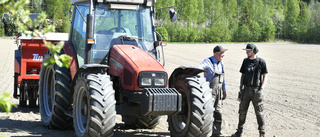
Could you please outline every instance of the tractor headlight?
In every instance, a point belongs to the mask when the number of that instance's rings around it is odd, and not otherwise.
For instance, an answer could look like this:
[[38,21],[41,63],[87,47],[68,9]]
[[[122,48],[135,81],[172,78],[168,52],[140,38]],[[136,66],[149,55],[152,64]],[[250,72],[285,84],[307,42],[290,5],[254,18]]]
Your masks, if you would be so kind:
[[163,88],[167,86],[167,74],[164,72],[141,72],[139,73],[139,77],[138,86],[141,88],[151,88],[155,87],[159,88],[159,87]]
[[164,81],[166,81],[162,78],[157,78],[153,80],[155,81],[154,82],[155,86],[161,86],[165,85]]
[[144,86],[151,86],[152,82],[151,78],[142,78],[141,81],[141,85]]

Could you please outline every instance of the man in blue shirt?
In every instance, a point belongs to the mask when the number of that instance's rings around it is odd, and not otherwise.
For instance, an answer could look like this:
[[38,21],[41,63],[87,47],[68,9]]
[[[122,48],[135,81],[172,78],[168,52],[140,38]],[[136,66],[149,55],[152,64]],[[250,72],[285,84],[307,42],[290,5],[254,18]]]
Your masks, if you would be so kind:
[[210,88],[212,88],[212,93],[215,100],[214,103],[214,109],[215,107],[214,116],[214,123],[212,136],[221,136],[221,129],[222,117],[221,113],[222,111],[221,106],[222,108],[222,101],[220,100],[224,100],[227,97],[226,92],[224,74],[224,66],[222,60],[224,56],[224,52],[228,50],[226,49],[225,49],[220,46],[216,46],[213,50],[214,55],[208,58],[204,59],[204,61],[197,67],[206,70],[206,72],[204,72],[204,76],[206,79],[206,81],[210,82]]

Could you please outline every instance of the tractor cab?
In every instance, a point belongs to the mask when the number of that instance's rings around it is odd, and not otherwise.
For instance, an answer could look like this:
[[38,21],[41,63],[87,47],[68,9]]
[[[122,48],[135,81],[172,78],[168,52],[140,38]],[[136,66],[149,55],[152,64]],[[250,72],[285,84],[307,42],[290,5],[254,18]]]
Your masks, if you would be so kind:
[[[78,61],[78,65],[81,66],[84,64],[86,58],[85,54],[89,52],[88,57],[88,64],[108,64],[109,52],[113,45],[133,45],[140,48],[159,60],[157,54],[158,54],[156,48],[154,44],[156,40],[156,35],[154,25],[152,18],[152,9],[151,5],[141,4],[139,0],[135,2],[127,3],[107,3],[103,2],[101,3],[97,2],[93,5],[93,9],[92,13],[93,17],[91,22],[92,30],[93,35],[89,40],[85,40],[86,38],[86,34],[92,32],[87,32],[87,28],[89,22],[86,15],[88,15],[90,10],[90,3],[74,3],[75,8],[74,21],[72,25],[70,40],[74,45],[77,55]],[[91,44],[91,48],[86,53],[85,50],[86,44]]]

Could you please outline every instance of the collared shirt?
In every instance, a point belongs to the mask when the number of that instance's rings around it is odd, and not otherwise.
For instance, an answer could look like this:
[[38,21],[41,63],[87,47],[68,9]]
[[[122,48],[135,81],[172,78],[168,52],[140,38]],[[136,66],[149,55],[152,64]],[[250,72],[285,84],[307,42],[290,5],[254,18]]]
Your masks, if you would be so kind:
[[[198,68],[206,70],[208,72],[204,72],[204,76],[206,79],[206,81],[210,82],[212,79],[215,73],[224,73],[224,69],[223,65],[224,66],[222,61],[218,62],[214,56],[211,56],[211,57],[204,59],[202,63],[201,62],[199,66],[198,67]],[[225,86],[225,80],[223,80],[222,86],[222,90],[225,91],[226,91]],[[212,64],[211,60],[210,62],[210,58],[211,58],[214,64]]]

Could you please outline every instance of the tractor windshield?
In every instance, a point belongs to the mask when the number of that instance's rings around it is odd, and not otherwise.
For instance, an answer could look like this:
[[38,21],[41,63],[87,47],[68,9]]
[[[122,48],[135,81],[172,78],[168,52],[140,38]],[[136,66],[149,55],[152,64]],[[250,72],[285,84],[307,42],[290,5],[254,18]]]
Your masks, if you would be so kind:
[[156,51],[153,46],[154,40],[154,35],[152,29],[151,9],[140,6],[138,10],[110,10],[108,4],[100,4],[95,6],[95,18],[94,35],[96,42],[92,48],[92,63],[100,63],[105,64],[109,60],[107,59],[109,51],[113,45],[134,45],[144,50],[150,54],[154,56]]

